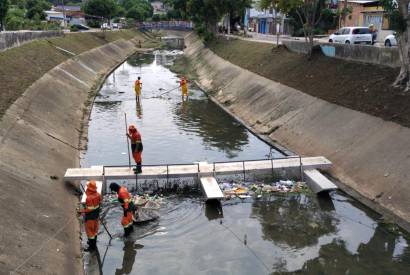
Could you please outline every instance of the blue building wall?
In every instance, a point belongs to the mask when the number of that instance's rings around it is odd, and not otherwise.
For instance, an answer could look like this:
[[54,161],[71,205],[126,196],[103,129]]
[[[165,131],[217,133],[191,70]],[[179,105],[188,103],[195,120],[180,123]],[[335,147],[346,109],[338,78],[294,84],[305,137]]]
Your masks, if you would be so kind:
[[260,19],[259,21],[258,32],[261,33],[265,34],[267,31],[267,23],[266,19]]

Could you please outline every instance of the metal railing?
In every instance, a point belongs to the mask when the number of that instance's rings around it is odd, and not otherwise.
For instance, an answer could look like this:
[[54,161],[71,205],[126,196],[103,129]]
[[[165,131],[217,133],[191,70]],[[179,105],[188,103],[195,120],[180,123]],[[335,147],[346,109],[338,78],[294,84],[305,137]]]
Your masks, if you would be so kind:
[[[213,166],[212,172],[215,176],[218,173],[217,168],[217,164],[228,164],[237,163],[242,165],[242,172],[245,179],[246,173],[246,163],[266,161],[270,161],[271,165],[272,175],[274,172],[274,161],[276,160],[299,159],[300,177],[303,178],[303,167],[302,156],[295,155],[293,156],[289,156],[273,158],[255,159],[251,160],[231,161],[219,161],[208,163]],[[200,165],[198,161],[193,163],[182,163],[160,164],[145,164],[141,165],[141,168],[152,167],[163,167],[167,170],[165,175],[168,183],[170,176],[170,167],[175,166],[196,166],[197,168],[196,174],[201,174]],[[105,177],[105,172],[106,168],[120,168],[127,167],[127,165],[108,165],[103,167],[103,180]],[[131,165],[131,167],[136,169],[137,165]],[[138,180],[138,173],[136,173],[136,180]]]
[[194,26],[192,22],[188,21],[160,21],[158,22],[146,22],[138,23],[137,22],[136,27],[141,30],[157,29],[161,29],[182,30],[193,30]]

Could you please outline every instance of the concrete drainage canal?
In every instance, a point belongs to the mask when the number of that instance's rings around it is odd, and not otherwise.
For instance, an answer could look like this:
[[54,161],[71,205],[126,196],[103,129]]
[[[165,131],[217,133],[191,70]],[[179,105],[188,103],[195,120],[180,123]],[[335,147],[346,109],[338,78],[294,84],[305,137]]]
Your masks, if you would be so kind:
[[[215,204],[205,203],[196,183],[190,179],[176,179],[164,185],[157,183],[142,184],[133,191],[154,197],[161,206],[157,220],[136,224],[133,233],[125,239],[120,222],[122,210],[112,195],[105,195],[102,214],[104,222],[113,236],[112,241],[100,225],[96,253],[83,252],[86,274],[270,274],[274,273],[333,274],[408,274],[410,265],[409,236],[393,225],[380,222],[380,216],[341,192],[335,191],[324,197],[311,193],[296,176],[277,173],[264,175],[255,175],[216,177],[227,198]],[[163,94],[178,86],[179,77],[169,70],[169,66],[182,53],[174,51],[159,51],[152,54],[135,54],[114,71],[107,79],[94,103],[88,130],[88,148],[82,157],[82,167],[89,167],[95,165],[128,165],[127,143],[125,136],[124,113],[128,114],[128,122],[136,125],[141,134],[144,146],[143,165],[158,164],[227,161],[274,158],[283,155],[261,141],[209,100],[202,91],[190,84],[189,100],[182,102],[179,89]],[[136,104],[133,85],[139,75],[142,79],[143,87],[141,104]],[[83,232],[83,246],[86,247],[86,237]],[[118,180],[124,184],[127,180]]]

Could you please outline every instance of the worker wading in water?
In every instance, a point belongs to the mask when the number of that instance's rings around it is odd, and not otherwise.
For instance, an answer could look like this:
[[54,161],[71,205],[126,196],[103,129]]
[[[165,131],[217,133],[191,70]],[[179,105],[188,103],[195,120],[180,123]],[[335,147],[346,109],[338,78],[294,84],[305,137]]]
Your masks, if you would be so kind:
[[121,222],[122,225],[124,229],[124,236],[127,237],[133,230],[133,213],[135,210],[135,206],[133,201],[131,195],[126,188],[126,187],[121,186],[121,187],[116,183],[111,183],[109,187],[110,187],[111,192],[116,192],[118,196],[118,201],[120,202],[123,209],[123,216]]
[[185,77],[182,77],[181,81],[180,79],[180,84],[182,95],[182,100],[184,100],[184,98],[188,99],[188,90],[187,81]]
[[134,125],[130,125],[128,129],[127,137],[131,140],[131,149],[134,160],[136,164],[136,168],[135,172],[138,173],[142,173],[142,155],[143,147],[142,143],[141,136],[137,129]]
[[86,193],[86,197],[85,208],[79,211],[84,215],[85,225],[85,229],[88,240],[88,247],[85,251],[92,251],[96,250],[97,235],[99,230],[99,217],[100,211],[101,195],[97,191],[96,181],[90,181],[87,185]]
[[140,77],[137,77],[139,78],[135,81],[134,90],[135,88],[136,100],[138,104],[140,101],[141,92],[142,88],[142,82]]

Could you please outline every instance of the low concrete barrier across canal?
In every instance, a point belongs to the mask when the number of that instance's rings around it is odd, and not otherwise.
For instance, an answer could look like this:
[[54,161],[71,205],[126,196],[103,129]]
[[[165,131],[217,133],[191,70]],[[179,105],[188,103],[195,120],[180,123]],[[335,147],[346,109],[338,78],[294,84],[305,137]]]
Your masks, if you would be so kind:
[[315,169],[329,169],[332,163],[324,157],[292,157],[262,160],[239,161],[227,162],[216,162],[212,163],[202,162],[187,164],[153,165],[147,165],[143,167],[143,173],[135,175],[133,166],[93,166],[89,168],[73,168],[67,169],[64,178],[67,181],[84,180],[94,180],[103,182],[103,193],[107,190],[107,180],[135,180],[138,184],[138,180],[157,179],[165,179],[183,177],[199,178],[207,199],[223,198],[216,180],[211,180],[205,179],[219,175],[225,175],[242,173],[245,179],[246,173],[255,172],[262,174],[284,171],[294,175],[299,173],[300,179],[306,177],[308,186],[316,193],[329,191],[337,189],[335,185]]

